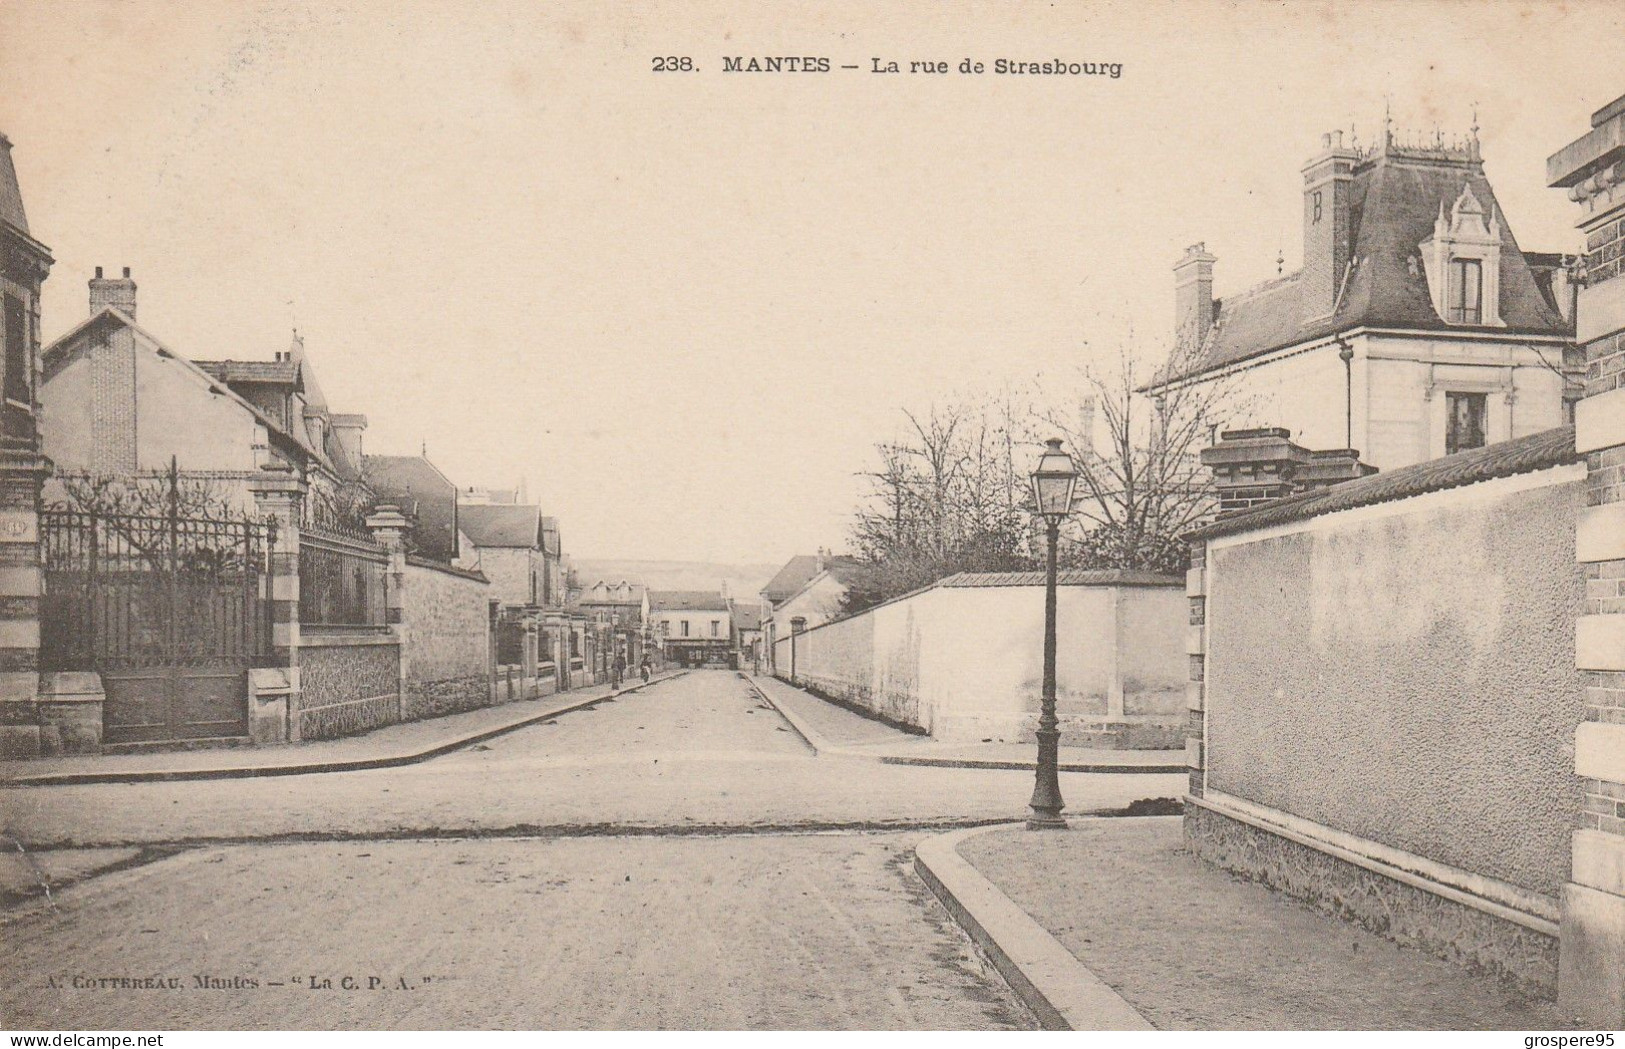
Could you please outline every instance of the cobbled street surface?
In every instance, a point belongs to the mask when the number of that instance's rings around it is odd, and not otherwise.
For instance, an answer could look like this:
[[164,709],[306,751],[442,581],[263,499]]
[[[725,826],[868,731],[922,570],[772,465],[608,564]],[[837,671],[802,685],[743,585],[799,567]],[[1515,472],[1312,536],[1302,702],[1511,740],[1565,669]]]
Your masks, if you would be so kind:
[[[895,766],[814,754],[734,673],[696,672],[421,765],[389,770],[277,778],[12,789],[0,793],[6,834],[45,869],[69,869],[92,848],[122,849],[117,867],[11,909],[0,921],[0,1026],[68,1028],[978,1028],[1030,1027],[1033,1021],[911,872],[912,846],[933,828],[1022,816],[1032,773]],[[1183,776],[1063,774],[1070,812],[1122,808],[1136,799],[1179,796]],[[96,986],[117,978],[180,980],[178,990]]]

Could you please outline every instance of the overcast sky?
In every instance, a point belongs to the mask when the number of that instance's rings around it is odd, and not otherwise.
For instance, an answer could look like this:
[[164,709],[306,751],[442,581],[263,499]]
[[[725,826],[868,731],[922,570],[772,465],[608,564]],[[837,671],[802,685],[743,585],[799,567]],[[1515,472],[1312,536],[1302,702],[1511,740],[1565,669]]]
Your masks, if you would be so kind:
[[[1544,185],[1544,162],[1625,86],[1598,43],[1625,39],[1625,7],[1616,3],[900,5],[881,18],[866,5],[689,4],[104,4],[0,2],[0,129],[11,137],[32,228],[57,258],[44,298],[47,340],[83,319],[92,267],[133,267],[144,326],[189,357],[270,358],[298,325],[333,410],[365,413],[369,452],[428,453],[459,484],[530,482],[576,555],[774,562],[821,545],[841,548],[873,442],[893,436],[902,407],[1067,366],[1132,329],[1145,345],[1161,346],[1172,324],[1172,263],[1193,240],[1215,252],[1221,297],[1298,264],[1301,166],[1334,126],[1371,140],[1391,96],[1396,126],[1466,132],[1476,102],[1488,175],[1525,250],[1573,250],[1575,207]],[[816,55],[865,68],[818,75],[723,74],[721,56]],[[996,59],[1122,62],[1121,77],[995,77]],[[871,75],[872,58],[986,62],[983,76]],[[691,55],[697,73],[652,73],[652,58]]]

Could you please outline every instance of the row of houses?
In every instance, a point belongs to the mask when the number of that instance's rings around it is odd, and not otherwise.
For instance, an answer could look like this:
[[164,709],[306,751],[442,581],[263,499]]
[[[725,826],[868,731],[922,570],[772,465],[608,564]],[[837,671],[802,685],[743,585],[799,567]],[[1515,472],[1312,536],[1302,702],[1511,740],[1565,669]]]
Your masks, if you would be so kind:
[[458,485],[425,454],[376,454],[366,445],[367,417],[328,402],[304,339],[295,331],[287,348],[255,360],[189,352],[160,338],[144,322],[132,273],[90,278],[86,319],[42,349],[38,291],[52,264],[48,249],[31,235],[7,141],[0,135],[0,233],[4,239],[5,446],[13,546],[6,549],[13,677],[0,711],[0,747],[9,755],[77,753],[205,740],[274,743],[335,736],[606,680],[615,661],[633,656],[637,639],[572,602],[560,526],[520,485],[505,489]]
[[621,579],[613,581],[599,580],[576,592],[571,601],[599,621],[623,632],[632,643],[627,650],[627,667],[639,664],[645,654],[682,667],[728,667],[738,669],[757,664],[761,657],[761,630],[759,614],[754,602],[735,601],[722,590],[652,590],[642,583]]

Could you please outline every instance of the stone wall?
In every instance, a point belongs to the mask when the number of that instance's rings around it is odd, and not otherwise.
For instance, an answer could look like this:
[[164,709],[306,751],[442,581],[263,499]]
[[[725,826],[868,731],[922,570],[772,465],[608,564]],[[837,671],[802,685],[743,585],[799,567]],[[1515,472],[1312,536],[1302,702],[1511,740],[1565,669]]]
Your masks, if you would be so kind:
[[302,633],[299,655],[301,687],[299,711],[301,739],[322,739],[365,732],[400,720],[400,648],[392,634],[320,633],[307,627]]
[[[1032,741],[1041,694],[1044,597],[1040,574],[993,576],[962,575],[846,619],[836,620],[775,641],[775,674],[887,721],[928,732],[939,739]],[[1065,744],[1149,749],[1172,748],[1183,745],[1186,603],[1175,579],[1114,573],[1064,573],[1058,596],[1057,710]]]
[[403,654],[403,716],[407,720],[443,715],[489,705],[492,699],[492,678],[489,607],[490,587],[480,576],[409,558],[402,577],[400,614]]

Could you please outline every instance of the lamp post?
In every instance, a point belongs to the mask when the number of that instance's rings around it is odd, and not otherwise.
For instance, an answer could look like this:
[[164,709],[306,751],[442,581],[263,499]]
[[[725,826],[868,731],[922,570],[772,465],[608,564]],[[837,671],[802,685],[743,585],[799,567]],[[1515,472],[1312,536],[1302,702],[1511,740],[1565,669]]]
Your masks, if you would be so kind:
[[1060,522],[1070,513],[1078,473],[1072,459],[1062,448],[1061,439],[1049,439],[1031,479],[1036,511],[1045,520],[1047,537],[1044,654],[1041,713],[1037,732],[1038,750],[1035,785],[1030,802],[1031,815],[1027,822],[1027,829],[1065,829],[1067,825],[1062,813],[1064,805],[1058,783],[1058,724],[1056,713],[1057,604],[1057,547]]

